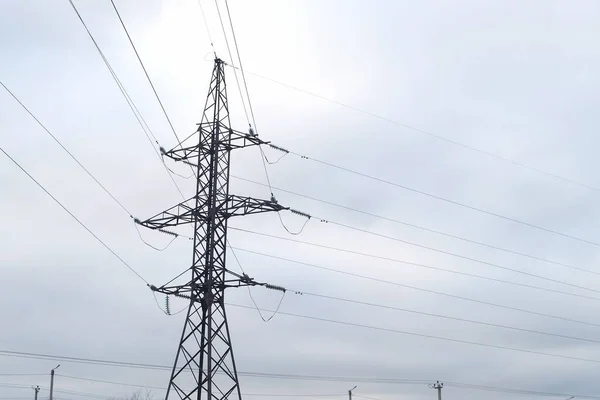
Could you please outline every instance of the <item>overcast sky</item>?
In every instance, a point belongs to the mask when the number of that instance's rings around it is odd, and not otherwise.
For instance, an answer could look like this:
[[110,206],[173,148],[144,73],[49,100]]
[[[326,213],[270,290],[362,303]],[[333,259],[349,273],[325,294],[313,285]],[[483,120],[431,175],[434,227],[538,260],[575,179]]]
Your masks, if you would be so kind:
[[[407,129],[403,124],[600,189],[598,167],[600,80],[600,3],[593,1],[229,1],[244,68],[253,72],[399,122],[394,124],[248,74],[248,84],[260,137],[290,150],[481,209],[591,241],[600,241],[598,192]],[[232,230],[228,238],[235,247],[420,288],[385,284],[241,251],[236,252],[245,271],[256,279],[306,292],[592,340],[574,340],[287,293],[280,311],[407,332],[593,360],[588,362],[277,315],[265,324],[255,310],[230,307],[228,313],[238,370],[248,372],[457,382],[551,392],[595,395],[600,391],[598,327],[506,309],[428,292],[434,291],[597,325],[600,293],[599,245],[578,241],[411,192],[289,155],[267,169],[273,186],[431,229],[592,271],[588,273],[497,250],[316,202],[273,189],[280,203],[314,215],[300,236],[289,236],[274,213],[231,220],[230,226],[471,274],[587,296],[578,297],[318,248]],[[58,206],[6,158],[0,154],[1,264],[0,350],[166,365],[172,365],[185,315],[167,316],[159,309],[147,287]],[[177,192],[67,0],[0,0],[0,78],[136,218],[146,218],[181,201]],[[160,285],[191,265],[191,243],[181,238],[161,253],[149,248],[140,239],[128,215],[92,181],[7,93],[0,89],[0,145],[149,282]],[[211,43],[195,0],[115,0],[180,137],[193,133],[202,113],[212,67]],[[32,385],[42,385],[41,398],[48,397],[49,370],[60,362],[56,383],[57,399],[85,399],[75,391],[107,397],[128,395],[136,388],[76,379],[65,376],[167,388],[169,372],[0,356],[0,398],[29,398]],[[176,142],[108,0],[77,0],[81,14],[163,147],[172,148]],[[355,394],[380,399],[431,399],[436,393],[426,385],[272,379],[241,376],[243,394],[344,395],[357,383]],[[232,175],[266,183],[259,152],[254,148],[232,153]],[[542,279],[320,222],[322,218],[547,278]],[[232,69],[226,68],[232,127],[245,131],[247,125]],[[214,2],[202,0],[218,56],[230,61]],[[446,387],[444,399],[502,399],[528,396]],[[232,178],[231,192],[269,199],[269,189]],[[251,290],[260,308],[275,309],[281,294],[257,288]],[[228,290],[227,302],[251,306],[247,289]],[[168,244],[169,237],[142,229],[143,239],[159,248]],[[303,218],[282,212],[281,217],[292,232],[301,229]],[[193,195],[194,180],[175,178],[187,197]],[[170,300],[175,312],[187,305],[180,299]],[[179,173],[190,172],[179,164],[171,167]],[[282,154],[266,149],[272,160]],[[230,253],[228,267],[238,270]],[[159,399],[165,390],[153,389]]]

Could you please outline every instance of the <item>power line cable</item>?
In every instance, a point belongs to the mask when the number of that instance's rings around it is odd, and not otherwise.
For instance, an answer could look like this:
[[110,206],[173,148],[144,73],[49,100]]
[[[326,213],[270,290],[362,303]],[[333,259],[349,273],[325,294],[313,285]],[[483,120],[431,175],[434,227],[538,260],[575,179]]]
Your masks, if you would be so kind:
[[348,395],[344,394],[283,394],[263,393],[242,393],[242,395],[246,396],[269,397],[345,397]]
[[[252,118],[253,125],[254,129],[258,132],[255,117],[252,106],[248,88],[242,64],[242,62],[237,41],[230,11],[227,0],[225,0],[225,4],[231,29],[238,60],[239,62],[241,72],[249,107]],[[217,11],[218,9],[218,3],[217,5]],[[225,34],[225,30],[223,27],[224,32]],[[216,2],[219,0],[215,0]],[[220,11],[219,16],[220,18]],[[230,57],[231,59],[231,52]]]
[[320,219],[328,224],[334,225],[359,232],[394,241],[423,249],[458,258],[478,263],[492,267],[505,270],[519,274],[547,281],[561,284],[579,289],[590,291],[596,293],[600,293],[600,290],[578,285],[532,273],[478,259],[471,257],[421,244],[402,239],[356,227],[351,225],[322,218],[316,217],[315,218]]
[[[388,328],[354,322],[342,321],[319,317],[300,314],[280,311],[279,314],[293,317],[330,323],[340,325],[368,329],[410,336],[419,337],[441,341],[465,344],[479,347],[483,347],[537,355],[556,358],[572,360],[590,363],[600,364],[600,360],[581,357],[570,356],[525,349],[474,341],[451,338],[440,336]],[[247,309],[254,309],[250,306],[227,303],[229,306]],[[265,311],[273,311],[271,310],[262,310]]]
[[370,397],[359,395],[357,395],[353,393],[353,395],[351,396],[358,398],[369,400],[381,400],[378,398]]
[[141,233],[138,227],[138,224],[134,222],[134,226],[136,230],[141,241],[148,246],[153,249],[157,251],[161,251],[161,252],[169,248],[170,246],[178,237],[177,235],[174,235],[168,243],[162,248],[157,247],[149,243],[143,238]]
[[80,220],[43,186],[30,174],[14,159],[3,149],[1,147],[0,149],[4,154],[8,158],[41,189],[49,196],[66,212],[87,231],[102,245],[110,252],[124,265],[140,279],[148,285],[150,283],[146,280],[134,269],[92,231]]
[[90,358],[65,356],[28,352],[24,352],[0,349],[0,355],[21,358],[40,359],[44,360],[61,361],[83,364],[110,366],[154,370],[170,370],[172,366],[152,364],[148,364],[131,362],[116,361]]
[[116,14],[120,22],[135,53],[138,60],[149,83],[159,104],[178,143],[181,145],[178,136],[162,102],[149,75],[141,58],[124,22],[113,0],[110,1]]
[[[284,290],[282,294],[275,312],[267,318],[264,317],[261,311],[252,294],[250,286],[246,286],[248,291],[249,296],[258,313],[260,317],[265,323],[270,321],[271,319],[275,317],[281,306],[286,293]],[[227,244],[239,268],[243,274],[246,274],[244,269],[235,252],[235,249],[231,245],[230,241],[227,238]]]
[[514,218],[473,206],[437,195],[403,185],[381,178],[355,170],[325,161],[310,157],[289,150],[289,154],[292,154],[302,159],[309,160],[314,162],[320,164],[356,175],[408,191],[461,207],[492,216],[532,228],[559,236],[600,247],[600,243],[561,232]]
[[154,140],[154,142],[158,144],[157,138],[152,131],[140,112],[135,103],[124,86],[110,63],[89,29],[82,16],[72,0],[68,0],[91,40],[104,63],[124,97],[137,120],[157,155],[160,156],[149,135],[151,135]]
[[[486,261],[448,251],[402,239],[371,231],[361,228],[324,218],[315,216],[312,217],[320,220],[325,223],[334,225],[348,229],[402,243],[412,246],[450,256],[486,265],[491,267],[505,270],[531,277],[576,288],[593,292],[600,293],[600,290],[578,285],[528,272]],[[584,270],[584,271],[599,275],[600,273]],[[287,228],[285,229],[291,233]]]
[[[115,71],[101,49],[77,8],[72,0],[68,0],[72,7],[94,45],[114,80],[141,128],[152,147],[155,153],[165,168],[170,178],[180,195],[184,198],[183,194],[177,183],[171,174],[172,173],[165,164],[154,144],[155,143],[159,145],[158,140],[141,113],[135,103],[118,77]],[[149,137],[152,136],[153,140]]]
[[57,390],[56,388],[52,390],[57,393],[70,394],[70,395],[81,396],[90,398],[101,399],[105,399],[109,400],[115,398],[112,396],[104,396],[93,393],[77,391],[70,390],[58,389]]
[[[228,39],[225,27],[223,22],[218,3],[218,0],[215,0],[215,3],[218,14],[224,37],[226,45],[230,60],[233,62],[233,58]],[[245,100],[242,91],[237,72],[234,69],[234,74],[242,103],[247,122],[250,127],[251,125],[250,120],[247,109]]]
[[445,386],[454,388],[475,390],[488,391],[502,393],[506,393],[528,395],[547,397],[580,398],[594,398],[594,396],[579,395],[575,395],[560,393],[537,391],[518,389],[505,388],[492,386],[478,385],[445,381],[444,382]]
[[[357,328],[371,329],[373,330],[423,338],[463,344],[480,347],[484,347],[515,352],[524,353],[556,358],[600,364],[600,360],[597,360],[589,358],[569,356],[562,354],[547,353],[542,351],[523,349],[513,347],[497,345],[493,344],[460,339],[450,338],[442,336],[432,335],[427,334],[382,327],[354,322],[342,321],[326,318],[280,311],[279,314],[297,318],[307,319],[316,321],[332,323],[338,325],[351,326]],[[252,307],[245,305],[228,303],[229,306],[247,309],[252,309]],[[266,311],[273,311],[271,310],[263,310]]]
[[210,29],[209,28],[204,9],[202,5],[201,0],[197,0],[197,3],[200,9],[202,18],[203,18],[204,23],[211,47],[213,50],[214,57],[217,58],[216,52],[215,48]]
[[[111,397],[104,396],[93,393],[84,392],[69,390],[54,388],[53,391],[57,393],[70,394],[79,396],[83,396],[101,399],[110,399]],[[0,387],[14,388],[23,389],[31,389],[31,386],[22,384],[14,383],[0,383]],[[50,388],[43,386],[39,386],[40,389],[48,390]]]
[[[164,106],[153,83],[141,58],[125,24],[123,19],[122,19],[114,0],[110,0],[114,10],[133,49],[139,62],[148,81],[159,104],[167,121],[176,140],[180,148],[184,148],[183,147],[180,140]],[[193,174],[194,172],[193,167],[189,166]]]
[[575,319],[548,314],[526,309],[504,305],[502,304],[475,299],[467,297],[433,290],[392,281],[342,270],[327,267],[315,264],[273,255],[269,254],[236,247],[235,250],[296,264],[335,273],[376,282],[419,291],[423,292],[475,303],[484,305],[543,317],[594,327],[599,328],[600,324],[593,323]]
[[[231,29],[237,56],[239,63],[241,72],[249,107],[253,125],[257,135],[259,134],[253,109],[246,79],[240,54],[234,27],[230,11],[227,0],[225,0],[226,9]],[[261,158],[267,182],[270,189],[271,198],[274,199],[274,196],[268,171],[267,164],[268,160],[261,145],[259,143],[258,147],[261,154]],[[220,20],[221,16],[218,5],[218,0],[215,0]],[[237,76],[236,69],[233,70],[237,81]],[[224,34],[227,42],[227,39],[224,26],[223,29]],[[230,59],[234,62],[230,51]],[[228,52],[229,50],[229,45],[227,44]],[[223,27],[223,23],[221,19],[221,24]],[[282,220],[281,223],[285,226]],[[238,82],[238,89],[239,87],[239,80]],[[240,90],[240,96],[241,94],[241,88]]]
[[263,75],[239,68],[233,65],[230,67],[239,69],[249,74],[291,89],[295,90],[340,106],[369,116],[434,138],[487,156],[513,165],[528,170],[572,184],[594,191],[600,191],[600,189],[573,179],[540,169],[508,158],[459,142],[417,127],[394,120],[359,108],[321,95],[277,80]]
[[[578,267],[560,262],[529,254],[509,249],[483,242],[444,232],[392,218],[362,210],[350,207],[333,202],[281,188],[273,186],[275,190],[329,205],[368,216],[390,222],[455,239],[500,251],[532,259],[539,261],[593,274],[600,275],[598,272],[583,268]],[[246,182],[262,186],[268,185],[249,179],[233,175],[230,177]]]
[[[294,380],[336,382],[350,382],[384,384],[427,384],[431,382],[431,379],[422,379],[376,378],[348,376],[312,375],[290,374],[257,372],[239,371],[238,374],[242,376],[260,378]],[[565,397],[572,396],[583,399],[587,399],[600,400],[600,396],[577,394],[570,394],[550,392],[534,391],[512,388],[507,388],[464,383],[444,381],[447,385],[461,389],[477,389],[509,393],[526,394],[550,397]],[[94,364],[98,360],[45,354],[17,352],[5,350],[0,350],[0,355],[8,355],[18,357],[59,360],[74,359],[81,360],[77,363],[90,364]],[[135,368],[131,365],[136,365],[140,368],[145,369],[156,369],[146,367],[148,364],[130,363],[126,363],[118,361],[102,360],[105,365],[114,364],[113,366],[121,366]],[[30,385],[0,383],[0,387],[19,387],[30,389]],[[114,382],[60,375],[64,377],[109,383],[122,384]],[[167,371],[173,368],[164,364],[161,369]],[[128,386],[131,384],[123,384]]]
[[324,299],[332,300],[371,307],[415,314],[473,324],[522,332],[554,337],[591,343],[595,343],[600,344],[600,340],[597,340],[574,336],[558,334],[554,333],[517,327],[508,325],[499,324],[477,320],[454,317],[446,315],[426,312],[410,309],[363,301],[315,293],[308,292],[303,290],[289,289],[300,292],[304,295]]
[[435,270],[463,276],[501,283],[505,284],[533,289],[569,296],[599,301],[600,298],[574,293],[532,285],[510,281],[464,272],[446,269],[429,265],[391,258],[374,254],[360,252],[311,242],[301,241],[296,239],[283,237],[245,229],[234,227],[229,227],[229,229],[261,236],[302,244],[315,247],[357,255],[397,263]]
[[[73,154],[40,120],[4,83],[0,81],[0,84],[12,97],[35,121],[45,132],[49,134],[52,139],[77,163],[79,167],[85,171],[87,175],[91,177],[97,185],[115,201],[125,212],[131,219],[133,217],[130,211],[97,179]],[[138,233],[142,242],[156,250],[163,251],[148,243],[142,238],[141,234],[138,230]],[[175,181],[173,181],[179,192],[183,196],[178,186]],[[164,248],[166,249],[176,237],[174,237],[172,241]],[[76,8],[74,8],[75,12],[80,16]],[[127,95],[124,91],[124,94],[127,98]],[[96,43],[92,36],[92,40]],[[113,77],[118,80],[116,76]],[[102,51],[98,48],[100,52]],[[138,229],[136,225],[134,226]]]
[[148,385],[135,384],[120,382],[111,381],[80,377],[69,375],[56,374],[58,376],[70,379],[85,381],[91,382],[111,384],[132,387],[136,387],[150,389],[163,390],[167,390],[163,387],[160,387]]
[[90,177],[101,187],[103,191],[111,197],[125,212],[129,217],[133,218],[131,213],[128,210],[106,187],[83,165],[63,144],[29,109],[4,83],[0,81],[0,84],[12,97],[35,121],[45,132],[49,134],[54,141],[85,171],[89,177]]
[[[161,390],[167,390],[163,387],[154,386],[142,384],[136,384],[104,380],[64,375],[57,375],[64,378],[79,380],[90,382],[110,384],[130,387],[134,387],[150,389]],[[345,394],[314,394],[292,393],[283,393],[279,394],[275,393],[243,393],[244,396],[254,396],[277,397],[305,397],[319,396],[324,397],[333,396],[345,396]]]

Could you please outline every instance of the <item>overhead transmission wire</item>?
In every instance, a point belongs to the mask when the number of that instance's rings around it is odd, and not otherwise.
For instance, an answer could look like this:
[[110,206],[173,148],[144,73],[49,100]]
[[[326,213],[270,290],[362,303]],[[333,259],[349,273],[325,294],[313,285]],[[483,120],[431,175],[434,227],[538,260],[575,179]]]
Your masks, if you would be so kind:
[[[444,315],[385,305],[350,299],[340,297],[308,292],[303,290],[289,289],[309,296],[367,306],[404,312],[446,319],[492,327],[518,331],[523,332],[543,335],[568,339],[600,344],[600,340],[596,340],[573,336],[558,334],[506,325],[498,324],[482,321],[448,316]],[[267,319],[265,319],[252,295],[248,286],[250,297],[254,306],[258,311],[263,321],[267,322],[274,317],[280,308],[283,297],[283,295],[274,313]],[[230,249],[241,271],[245,274],[244,270],[234,249],[229,242],[227,244]]]
[[[444,380],[444,386],[460,389],[486,391],[502,393],[530,395],[544,397],[566,397],[570,396],[585,399],[600,399],[600,397],[583,395],[574,395],[562,393],[538,391],[534,391],[523,389],[499,387],[493,386],[455,382]],[[88,382],[103,383],[131,387],[135,387],[159,390],[165,390],[164,387],[119,382],[72,376],[68,375],[55,374],[63,378],[79,380]],[[285,397],[338,397],[346,396],[346,394],[318,394],[296,393],[243,393],[243,395],[248,396]],[[342,382],[349,382],[355,379],[359,382],[365,382],[364,378],[315,376],[305,375],[280,375],[284,379],[319,380]],[[432,380],[389,379],[367,379],[367,382],[382,384],[395,384],[424,385]],[[29,385],[13,383],[0,383],[0,387],[6,387],[20,389],[31,389]],[[377,398],[353,394],[353,397],[361,398],[369,400],[378,400]],[[270,374],[269,377],[279,377],[279,374]],[[76,394],[85,395],[89,393],[80,392]],[[40,387],[44,389],[49,389],[46,387]],[[101,398],[105,397],[95,394]]]
[[[218,3],[218,0],[215,0],[215,3],[221,25],[226,46],[230,60],[233,62],[233,58],[228,39],[225,27],[223,22]],[[244,97],[239,80],[237,72],[234,69],[234,74],[236,81],[242,104],[248,125],[252,127],[249,116]],[[200,3],[200,1],[197,2]]]
[[157,247],[148,242],[143,238],[140,230],[139,229],[138,224],[134,222],[134,226],[136,230],[141,241],[148,246],[155,250],[160,252],[164,251],[169,248],[172,243],[178,238],[178,235],[174,235],[170,241],[162,248]]
[[[379,177],[341,166],[322,160],[307,156],[293,151],[289,151],[286,153],[294,155],[302,159],[313,161],[313,162],[337,169],[359,176],[392,186],[408,191],[432,198],[481,213],[489,215],[512,222],[549,233],[600,247],[600,243],[571,235],[514,218],[473,206],[437,195],[396,183]],[[242,70],[241,67],[232,66],[232,68]],[[600,189],[588,187],[590,189],[600,191]]]
[[[571,356],[561,354],[549,353],[544,352],[494,344],[475,341],[451,338],[435,335],[395,329],[354,322],[334,320],[332,319],[281,311],[280,311],[279,314],[298,318],[330,323],[338,325],[348,326],[397,334],[408,336],[419,337],[441,341],[457,343],[479,347],[491,348],[501,350],[538,355],[548,357],[572,360],[590,363],[600,364],[600,360],[588,358]],[[227,303],[228,307],[229,306],[245,309],[253,309],[252,306]],[[262,309],[264,311],[274,311]]]
[[204,10],[204,9],[202,5],[201,0],[197,0],[197,3],[200,9],[203,20],[210,43],[215,58],[217,58],[216,52],[212,36],[208,24]]
[[[239,62],[241,72],[251,117],[252,117],[252,123],[251,128],[253,127],[257,135],[259,134],[253,109],[246,79],[243,71],[241,58],[230,11],[227,0],[225,0],[225,4],[235,46],[237,58]],[[267,183],[270,189],[271,199],[272,200],[276,199],[271,188],[271,183],[266,162],[266,156],[261,145],[259,143],[258,147],[261,154],[261,158],[266,178]],[[233,59],[228,42],[227,36],[222,19],[218,2],[218,0],[215,0],[215,2],[220,20],[231,61],[233,62]],[[243,97],[237,74],[234,68],[234,73],[243,103]],[[244,105],[244,108],[249,125],[250,125],[250,122]],[[281,221],[281,222],[283,226],[283,221]]]
[[[62,149],[64,151],[68,154],[89,177],[114,201],[115,201],[120,208],[124,210],[127,215],[131,218],[133,218],[132,213],[105,187],[73,154],[40,120],[4,83],[0,81],[0,84],[11,96],[34,120]],[[140,239],[147,245],[159,251],[159,249],[148,243],[141,237],[141,234],[138,229],[138,234],[140,235]]]
[[385,184],[428,197],[474,211],[492,216],[515,223],[559,236],[581,242],[600,247],[600,243],[568,234],[548,228],[494,212],[483,209],[479,207],[473,206],[438,195],[397,183],[365,173],[325,161],[310,157],[291,151],[288,152],[302,159],[313,161],[316,163],[340,170]]
[[[227,0],[225,0],[225,4],[231,29],[237,56],[239,63],[246,94],[254,128],[257,130],[256,122],[250,97],[246,79],[244,73],[243,66],[235,33],[234,25],[233,24],[231,15]],[[218,9],[218,3],[217,5],[217,11]],[[234,73],[236,76],[238,75]],[[220,11],[219,16],[220,18]],[[230,56],[231,59],[231,53]]]
[[50,197],[66,212],[80,225],[100,243],[104,247],[111,253],[124,265],[140,279],[148,285],[150,283],[145,279],[132,267],[125,261],[110,247],[79,219],[66,207],[55,197],[40,183],[28,172],[13,158],[2,148],[0,149],[9,160],[14,164],[25,174],[41,189]]
[[584,298],[589,300],[600,301],[600,298],[581,294],[568,292],[522,283],[510,281],[464,272],[447,269],[419,263],[368,253],[326,245],[289,238],[235,227],[229,227],[229,229],[246,233],[302,244],[314,247],[367,257],[375,259],[429,269],[484,280],[510,285],[532,289],[579,298]]
[[[148,389],[163,390],[161,391],[167,390],[163,387],[154,386],[143,384],[136,384],[106,380],[97,379],[73,376],[71,375],[67,375],[57,374],[57,376],[64,378],[97,383],[109,384],[130,387],[135,387]],[[247,396],[259,396],[274,397],[278,396],[285,397],[306,397],[318,396],[325,397],[332,396],[330,397],[339,396],[347,396],[344,394],[316,394],[294,393],[242,393],[242,395]]]
[[134,384],[122,382],[118,382],[91,378],[79,377],[70,375],[56,374],[58,376],[64,378],[85,381],[89,382],[102,383],[111,384],[132,387],[137,387],[149,389],[166,390],[164,387],[153,386],[149,385]]
[[[185,199],[182,191],[172,175],[173,174],[183,177],[170,169],[165,163],[163,158],[159,153],[154,145],[160,146],[159,142],[133,100],[120,80],[116,72],[113,68],[89,29],[83,18],[72,0],[68,0],[96,49],[128,104],[153,149],[181,197]],[[142,236],[136,223],[134,225],[142,242],[157,251],[163,251],[167,249],[179,235],[175,236],[163,249],[161,249],[147,242]],[[33,114],[26,109],[30,114],[54,139],[58,141]],[[59,142],[65,151],[71,155],[67,149]],[[22,106],[22,103],[15,97],[15,98]],[[99,185],[105,188],[94,178]],[[133,218],[130,212],[127,213]],[[154,143],[150,137],[152,136]]]
[[596,340],[582,337],[559,334],[555,333],[530,329],[478,320],[457,317],[441,314],[427,312],[411,309],[370,302],[317,293],[308,292],[303,290],[301,291],[291,288],[288,290],[296,290],[307,296],[364,306],[420,315],[461,322],[490,327],[541,335],[584,342],[600,344],[600,340]]
[[[483,242],[429,228],[419,225],[373,213],[319,198],[273,186],[275,190],[336,207],[386,221],[432,233],[485,247],[547,263],[598,275],[600,275],[598,272],[582,268],[556,261],[506,248]],[[238,176],[233,175],[230,177],[246,182],[262,186],[267,186],[262,183]]]
[[352,396],[358,398],[369,400],[380,400],[382,399],[371,397],[361,395],[357,395],[353,393]]
[[431,137],[471,151],[477,152],[487,156],[513,165],[528,170],[588,189],[594,191],[600,191],[600,188],[595,187],[581,182],[568,177],[563,176],[528,165],[469,145],[448,138],[414,126],[391,119],[348,104],[327,97],[277,80],[263,75],[239,68],[232,65],[231,68],[237,68],[249,74],[274,83],[284,87],[304,93],[311,96],[369,116]]
[[[225,0],[226,10],[233,38],[238,62],[239,62],[242,79],[250,112],[252,119],[252,126],[250,123],[246,109],[242,92],[236,69],[233,69],[235,77],[245,111],[248,124],[256,130],[256,134],[258,135],[258,131],[247,82],[244,71],[241,57],[230,10],[228,5],[228,1]],[[261,158],[268,186],[271,196],[271,200],[274,202],[275,198],[267,167],[267,163],[271,164],[267,158],[262,146],[259,144],[259,149],[261,154]],[[297,235],[301,234],[311,218],[307,218],[305,222],[298,232],[293,232],[286,226],[280,213],[276,213],[281,224],[288,233],[292,235]],[[215,2],[219,16],[229,55],[231,60],[233,60],[225,28],[222,19],[217,0]],[[278,160],[275,163],[282,159],[285,154]]]
[[[600,364],[600,360],[582,357],[578,357],[526,349],[476,341],[459,339],[435,335],[402,330],[348,321],[343,321],[320,317],[294,313],[279,311],[278,315],[284,315],[307,320],[311,320],[339,325],[385,332],[407,336],[423,338],[455,343],[479,347],[541,356],[589,363]],[[95,360],[94,364],[156,369],[166,369],[166,366],[148,365],[137,365],[134,363],[114,363],[103,360]],[[44,358],[34,354],[4,350],[0,350],[0,355],[17,356],[24,356],[27,358]],[[229,306],[244,309],[254,310],[253,306],[244,305],[229,303],[225,303]],[[73,357],[69,357],[65,361],[80,362],[83,360]],[[53,357],[52,360],[62,360],[62,357]],[[272,312],[275,310],[269,310],[261,309],[264,311]]]
[[[171,121],[159,95],[148,73],[146,68],[136,47],[122,18],[114,1],[115,0],[110,0],[114,10],[123,28],[140,64],[147,79],[159,104],[167,121],[176,140],[180,148],[183,148],[182,144]],[[192,173],[194,173],[194,169],[190,166]]]
[[393,281],[347,271],[323,266],[315,264],[278,256],[261,252],[236,247],[235,250],[266,257],[282,261],[288,262],[329,272],[389,285],[405,288],[422,292],[446,297],[475,303],[479,304],[542,317],[599,328],[600,324],[593,323],[575,319],[535,311],[472,298],[415,286]]
[[62,143],[29,109],[4,83],[0,81],[0,84],[12,97],[35,121],[76,163],[86,172],[88,176],[94,180],[102,189],[105,193],[109,195],[119,206],[123,210],[133,219],[132,215],[124,205],[101,183]]
[[[269,317],[265,318],[262,313],[258,305],[253,296],[250,286],[247,286],[248,293],[250,298],[258,313],[263,322],[268,322],[273,319],[279,310],[282,304],[284,298],[286,294],[286,291],[283,291],[275,311]],[[227,238],[227,244],[239,268],[245,276],[246,273],[234,249],[231,245],[230,241]]]
[[[347,229],[394,241],[430,251],[436,252],[442,254],[485,265],[523,275],[571,287],[596,293],[600,293],[600,290],[587,287],[540,275],[490,262],[433,247],[376,232],[370,231],[369,230],[323,218],[314,217],[329,224],[338,226]],[[589,271],[594,274],[600,275],[600,273]]]
[[87,26],[82,16],[79,12],[76,6],[72,0],[68,0],[87,33],[93,44],[118,87],[139,124],[157,156],[165,168],[169,177],[182,197],[185,197],[171,173],[175,173],[169,169],[164,162],[154,143],[159,146],[159,142],[133,100],[120,80],[116,72],[101,49],[95,38]]
[[[375,378],[351,376],[311,375],[291,374],[238,371],[238,375],[257,378],[292,380],[336,382],[350,382],[384,384],[421,384],[426,385],[431,382],[431,379],[410,379],[388,378]],[[553,397],[564,397],[573,396],[577,398],[586,399],[600,400],[600,396],[537,391],[532,391],[524,389],[500,387],[486,385],[472,384],[448,381],[444,380],[444,384],[461,389],[469,389],[521,394],[526,394]],[[96,364],[96,361],[101,361],[107,366],[151,369],[148,364],[131,363],[127,363],[120,361],[102,360],[81,358],[77,358],[77,363],[86,364]],[[23,357],[27,358],[36,357],[40,359],[64,360],[68,361],[75,357],[69,357],[54,355],[34,353],[12,352],[15,357]],[[56,375],[69,378],[115,384],[122,384],[116,382],[69,376],[58,374]],[[166,365],[156,365],[161,370],[169,371],[173,367]],[[30,385],[12,384],[15,386],[30,388]],[[0,386],[9,385],[0,383]],[[122,385],[129,386],[133,384],[124,384]],[[0,353],[8,351],[0,350]]]

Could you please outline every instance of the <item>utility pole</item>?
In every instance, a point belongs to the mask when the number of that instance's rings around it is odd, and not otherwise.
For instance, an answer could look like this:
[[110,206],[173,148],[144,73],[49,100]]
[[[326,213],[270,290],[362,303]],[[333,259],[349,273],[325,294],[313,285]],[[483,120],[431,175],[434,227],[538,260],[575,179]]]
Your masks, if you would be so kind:
[[352,389],[348,390],[349,400],[352,400],[352,391],[356,389],[357,387],[358,386],[354,386]]
[[[55,368],[51,370],[51,374],[50,391],[49,400],[53,400],[53,392],[54,380],[55,370],[60,367],[60,364],[55,367]],[[37,396],[37,391],[36,394]]]
[[38,392],[40,391],[40,387],[38,386],[32,386],[32,390],[33,388],[35,392],[35,400],[39,399],[38,398]]
[[229,112],[224,75],[225,63],[216,57],[209,90],[202,118],[196,133],[171,150],[160,149],[163,155],[177,162],[191,166],[196,177],[196,192],[191,198],[153,217],[142,221],[135,219],[136,223],[148,228],[174,235],[168,229],[179,225],[190,224],[194,226],[192,264],[190,268],[191,276],[177,284],[172,281],[160,287],[149,285],[150,289],[160,293],[189,299],[189,305],[165,398],[174,392],[180,400],[225,400],[230,398],[241,399],[241,395],[224,302],[225,288],[258,285],[285,292],[284,288],[257,282],[245,274],[240,275],[226,268],[227,228],[228,219],[237,216],[285,210],[272,196],[270,200],[262,200],[229,194],[230,154],[232,150],[265,144],[251,129],[249,133],[233,130],[229,125]]
[[442,400],[442,397],[441,392],[443,387],[443,383],[440,383],[438,380],[435,384],[429,385],[429,387],[437,390],[438,394],[438,400]]

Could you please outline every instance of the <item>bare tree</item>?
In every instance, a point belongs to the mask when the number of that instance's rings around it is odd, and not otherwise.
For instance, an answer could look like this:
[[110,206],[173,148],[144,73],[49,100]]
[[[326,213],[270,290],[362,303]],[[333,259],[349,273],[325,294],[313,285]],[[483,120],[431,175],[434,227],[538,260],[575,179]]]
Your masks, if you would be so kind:
[[140,389],[132,394],[127,396],[115,398],[111,398],[108,400],[154,400],[154,396],[151,390],[144,390]]

